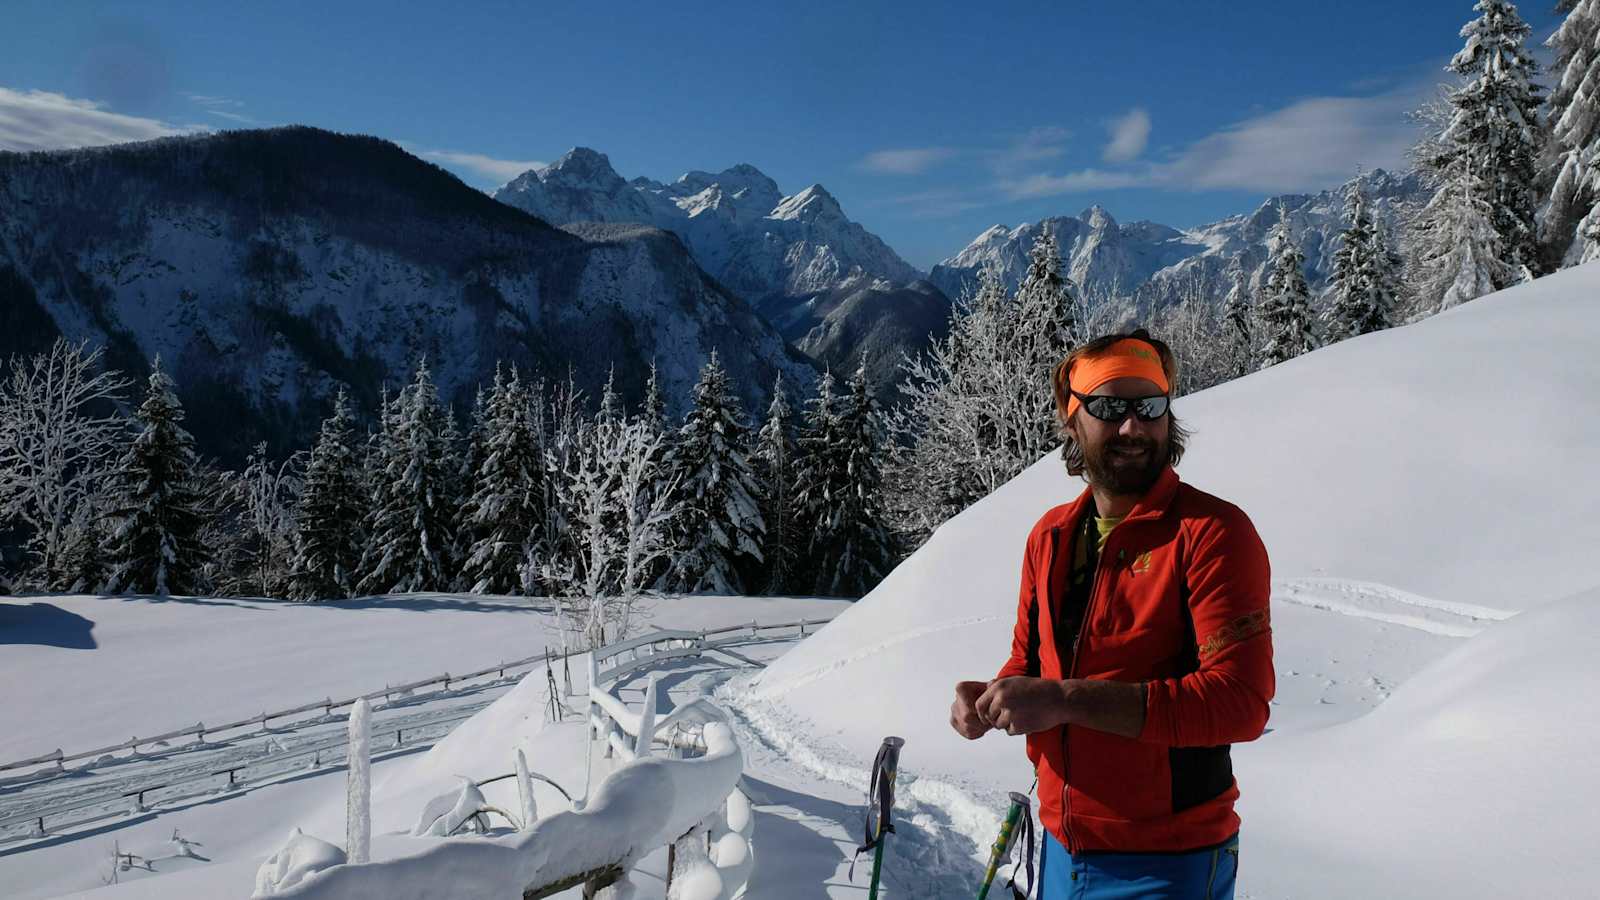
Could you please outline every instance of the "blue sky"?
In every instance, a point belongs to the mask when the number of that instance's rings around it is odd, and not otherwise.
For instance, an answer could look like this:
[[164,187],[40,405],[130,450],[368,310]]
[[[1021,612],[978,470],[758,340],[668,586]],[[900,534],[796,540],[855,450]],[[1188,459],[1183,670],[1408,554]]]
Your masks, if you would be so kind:
[[[791,193],[819,181],[838,197],[846,211],[922,269],[958,251],[983,229],[1103,205],[1120,220],[1152,219],[1183,228],[1251,209],[1269,194],[1329,188],[1365,167],[1398,165],[1413,135],[1404,114],[1446,77],[1442,66],[1461,44],[1456,32],[1473,16],[1471,0],[1057,2],[1053,4],[825,3],[430,3],[408,2],[131,3],[5,0],[0,35],[0,148],[27,149],[138,139],[181,130],[299,123],[390,138],[485,188],[580,144],[606,152],[622,176],[670,180],[685,171],[752,162]],[[1541,41],[1558,22],[1551,0],[1521,9]]]

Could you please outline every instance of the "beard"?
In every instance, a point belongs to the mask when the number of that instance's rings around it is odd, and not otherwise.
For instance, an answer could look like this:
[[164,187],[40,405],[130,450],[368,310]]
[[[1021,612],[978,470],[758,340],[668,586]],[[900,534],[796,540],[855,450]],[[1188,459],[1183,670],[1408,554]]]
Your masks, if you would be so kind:
[[[1160,477],[1167,463],[1168,453],[1168,440],[1114,437],[1097,446],[1083,445],[1084,469],[1090,484],[1114,495],[1125,496],[1142,496]],[[1136,453],[1125,453],[1120,451],[1139,451]]]

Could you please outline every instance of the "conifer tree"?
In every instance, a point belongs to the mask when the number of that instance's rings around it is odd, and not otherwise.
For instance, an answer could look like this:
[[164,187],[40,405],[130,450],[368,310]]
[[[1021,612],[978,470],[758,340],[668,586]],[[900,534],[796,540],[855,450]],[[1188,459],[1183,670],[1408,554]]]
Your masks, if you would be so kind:
[[419,365],[413,383],[396,395],[380,443],[381,480],[385,485],[372,518],[371,537],[361,564],[365,575],[359,589],[367,593],[393,593],[448,589],[451,581],[448,570],[451,541],[452,502],[446,492],[452,485],[450,467],[457,464],[445,444],[446,422],[425,360]]
[[531,549],[540,540],[543,515],[538,503],[544,497],[542,454],[534,428],[532,399],[514,368],[508,382],[498,374],[487,404],[484,455],[471,480],[473,493],[464,506],[464,524],[476,537],[466,559],[462,579],[473,593],[515,593],[522,585],[521,569]]
[[1531,29],[1509,0],[1478,0],[1474,9],[1482,15],[1462,28],[1465,45],[1451,61],[1450,70],[1470,81],[1450,98],[1457,113],[1448,132],[1449,141],[1474,159],[1474,166],[1485,187],[1495,230],[1500,237],[1505,262],[1514,275],[1525,267],[1532,271],[1539,267],[1535,213],[1537,202],[1537,166],[1544,140],[1538,113],[1542,100],[1535,78],[1538,66],[1523,45]]
[[693,405],[673,449],[673,459],[669,468],[678,483],[682,546],[673,581],[682,591],[742,594],[750,578],[759,574],[765,526],[757,500],[760,489],[746,453],[746,429],[722,365],[713,351],[693,390]]
[[1348,197],[1346,209],[1347,227],[1342,233],[1340,246],[1334,257],[1334,268],[1329,290],[1333,299],[1325,314],[1325,334],[1328,343],[1388,328],[1397,301],[1398,281],[1395,269],[1396,257],[1386,244],[1379,224],[1370,214],[1359,177],[1353,184]]
[[882,488],[881,454],[883,442],[881,418],[877,402],[868,388],[864,365],[851,378],[837,414],[817,422],[816,445],[809,457],[813,467],[804,474],[800,493],[817,492],[818,496],[801,501],[818,513],[813,520],[810,553],[814,568],[813,591],[817,594],[862,597],[890,571],[894,556],[893,544],[886,524]]
[[666,435],[667,430],[665,402],[659,386],[657,367],[654,361],[652,361],[640,413],[640,419],[649,435]]
[[1548,99],[1547,120],[1550,124],[1550,142],[1547,149],[1546,176],[1549,187],[1540,221],[1546,270],[1600,258],[1600,0],[1561,0],[1556,9],[1567,16],[1546,43],[1555,55],[1552,73],[1557,81]]
[[848,477],[840,448],[844,445],[834,379],[826,370],[816,384],[816,393],[807,403],[796,444],[794,491],[794,521],[798,532],[804,536],[804,543],[798,555],[798,571],[793,585],[797,591],[815,591],[819,581],[827,582],[827,575],[821,571],[827,543],[831,536],[836,506],[836,496],[846,490]]
[[1248,278],[1241,259],[1237,257],[1230,263],[1231,281],[1232,285],[1225,301],[1224,312],[1224,330],[1228,344],[1227,357],[1229,361],[1228,377],[1240,377],[1256,370],[1258,366],[1255,356],[1254,329],[1256,309]]
[[1467,155],[1459,155],[1435,175],[1436,189],[1413,229],[1411,256],[1416,273],[1414,293],[1426,312],[1437,312],[1486,295],[1513,281],[1513,274],[1506,260],[1501,237],[1494,227],[1493,212],[1483,180]]
[[763,556],[765,564],[765,593],[770,594],[786,593],[791,589],[799,556],[800,533],[794,519],[794,469],[796,452],[791,413],[780,372],[775,381],[766,419],[756,437],[753,447],[752,456],[761,488],[761,509],[766,528]]
[[355,429],[346,391],[341,388],[336,396],[332,415],[324,420],[308,464],[296,516],[295,551],[290,578],[290,597],[301,602],[353,596],[358,578],[361,558],[361,523],[367,507]]
[[160,595],[197,593],[201,588],[201,575],[209,554],[198,537],[205,523],[204,500],[193,481],[198,464],[191,436],[181,425],[185,413],[175,394],[173,380],[161,369],[159,357],[147,382],[147,396],[135,414],[141,430],[120,461],[113,476],[113,500],[108,516],[114,524],[105,550],[110,569],[107,590],[114,593],[127,591]]
[[1280,208],[1280,220],[1271,239],[1271,259],[1259,314],[1267,343],[1262,355],[1262,368],[1289,360],[1315,349],[1316,342],[1312,332],[1312,315],[1310,305],[1310,292],[1304,274],[1304,256],[1290,231],[1287,212]]
[[1042,229],[1030,249],[1030,266],[1019,287],[1015,301],[1018,306],[1019,332],[1033,339],[1042,339],[1038,354],[1052,362],[1064,358],[1080,339],[1080,326],[1076,319],[1076,305],[1072,282],[1062,274],[1059,248],[1053,231]]

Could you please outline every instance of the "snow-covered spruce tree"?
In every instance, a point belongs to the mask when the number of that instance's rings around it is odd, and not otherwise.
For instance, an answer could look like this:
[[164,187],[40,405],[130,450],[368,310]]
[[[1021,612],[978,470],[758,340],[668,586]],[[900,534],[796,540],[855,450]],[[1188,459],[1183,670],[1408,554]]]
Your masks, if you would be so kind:
[[448,518],[445,560],[445,570],[448,589],[461,590],[461,570],[471,543],[462,538],[458,530],[462,520],[461,507],[463,499],[470,494],[468,473],[464,466],[465,440],[453,405],[443,407],[443,425],[441,431],[441,439],[443,458],[443,496]]
[[1561,0],[1556,9],[1567,16],[1545,44],[1553,51],[1556,83],[1548,99],[1547,120],[1550,124],[1550,138],[1546,153],[1545,176],[1548,188],[1540,218],[1545,270],[1600,259],[1600,0]]
[[483,457],[470,482],[473,493],[464,505],[463,525],[477,536],[472,544],[463,570],[463,581],[473,593],[515,594],[522,586],[521,570],[531,549],[541,538],[542,511],[539,506],[544,496],[542,450],[534,430],[533,401],[514,367],[507,381],[497,372],[495,385],[488,397]]
[[1310,352],[1317,346],[1313,333],[1310,291],[1304,275],[1304,256],[1290,232],[1287,212],[1280,209],[1280,220],[1271,238],[1271,258],[1258,316],[1267,342],[1262,354],[1261,367],[1265,368]]
[[1493,224],[1493,210],[1482,180],[1469,157],[1463,154],[1449,161],[1434,176],[1435,190],[1410,233],[1410,255],[1413,277],[1412,290],[1425,316],[1486,295],[1511,282],[1514,276],[1506,260],[1500,236]]
[[813,514],[805,523],[811,534],[808,556],[812,567],[812,593],[835,596],[864,596],[889,572],[894,560],[894,546],[886,522],[882,490],[882,424],[878,404],[869,390],[864,365],[851,377],[836,414],[816,421],[815,445],[807,457],[810,466],[801,475],[799,503]]
[[295,518],[294,558],[291,567],[289,596],[296,601],[313,601],[354,596],[362,553],[361,524],[366,515],[369,501],[361,476],[362,466],[354,424],[346,392],[342,387],[335,398],[333,413],[324,420],[307,465]]
[[101,510],[107,477],[126,440],[126,422],[116,411],[130,383],[115,371],[102,369],[102,350],[58,339],[48,352],[11,358],[6,380],[0,384],[0,527],[13,523],[23,534],[23,548],[31,564],[19,582],[54,591],[72,590],[74,583],[97,587],[104,578],[80,567],[97,558],[97,551],[85,555],[77,545],[72,563],[62,559],[69,547],[93,540],[102,525],[80,513]]
[[[460,469],[458,475],[461,487],[460,502],[455,505],[455,516],[452,526],[454,541],[453,557],[457,560],[457,590],[470,591],[472,583],[464,569],[473,549],[484,536],[481,530],[471,524],[472,515],[471,500],[476,487],[475,480],[487,454],[487,448],[492,388],[488,393],[480,383],[475,390],[469,426],[459,454]],[[495,368],[494,385],[502,385],[504,380],[503,368],[497,363]]]
[[800,548],[798,544],[801,537],[794,518],[794,468],[796,453],[791,411],[780,372],[775,381],[766,419],[752,444],[751,456],[761,489],[761,508],[766,530],[763,552],[765,567],[764,592],[769,595],[787,593],[792,589]]
[[1456,176],[1462,184],[1475,184],[1482,192],[1500,246],[1499,267],[1506,274],[1496,283],[1498,289],[1520,279],[1524,267],[1531,271],[1539,267],[1535,210],[1537,203],[1537,164],[1542,151],[1543,136],[1539,119],[1540,90],[1533,80],[1538,67],[1523,45],[1531,29],[1519,16],[1515,5],[1505,0],[1479,0],[1473,8],[1481,15],[1460,30],[1466,45],[1453,58],[1448,69],[1468,80],[1448,96],[1453,115],[1442,135],[1443,158],[1435,167],[1440,170],[1457,170],[1455,157],[1466,157]]
[[455,481],[451,468],[459,465],[446,443],[446,412],[441,408],[425,360],[418,367],[414,381],[396,397],[381,440],[381,477],[387,484],[373,513],[370,538],[361,564],[365,575],[358,589],[365,593],[397,593],[448,589],[450,585],[449,556],[451,548],[452,498],[448,492]]
[[1341,243],[1335,254],[1333,272],[1328,291],[1332,299],[1324,314],[1324,331],[1327,343],[1331,343],[1390,327],[1397,300],[1398,280],[1394,265],[1396,259],[1391,249],[1384,244],[1379,225],[1370,214],[1361,184],[1357,178],[1348,196],[1345,210],[1347,227],[1341,234]]
[[693,389],[691,408],[675,442],[668,470],[677,481],[678,504],[682,509],[677,532],[684,539],[670,581],[674,589],[690,593],[744,594],[746,585],[759,576],[766,528],[757,499],[761,490],[746,453],[746,428],[725,371],[713,350]]
[[117,465],[113,475],[112,502],[107,514],[114,524],[105,551],[110,570],[106,589],[112,593],[131,592],[161,595],[197,593],[201,585],[201,574],[209,553],[198,538],[204,523],[204,501],[193,480],[198,464],[191,435],[181,426],[184,415],[171,378],[163,371],[157,357],[147,383],[147,395],[135,414],[140,431]]
[[1052,361],[1063,359],[1081,339],[1074,287],[1071,281],[1062,274],[1059,248],[1053,231],[1043,229],[1031,247],[1029,268],[1019,287],[1016,298],[1019,334],[1040,342],[1038,353]]
[[649,432],[666,437],[667,429],[665,401],[660,389],[656,362],[652,361],[639,416],[640,420]]
[[102,550],[108,539],[104,509],[107,497],[97,494],[89,497],[73,511],[71,519],[62,532],[60,549],[56,559],[56,567],[49,579],[51,590],[69,593],[79,593],[95,589],[106,583],[110,573]]
[[1240,258],[1236,257],[1229,265],[1231,288],[1225,300],[1223,314],[1229,377],[1241,377],[1258,369],[1255,347],[1255,325],[1257,317],[1254,293],[1251,288],[1248,276]]

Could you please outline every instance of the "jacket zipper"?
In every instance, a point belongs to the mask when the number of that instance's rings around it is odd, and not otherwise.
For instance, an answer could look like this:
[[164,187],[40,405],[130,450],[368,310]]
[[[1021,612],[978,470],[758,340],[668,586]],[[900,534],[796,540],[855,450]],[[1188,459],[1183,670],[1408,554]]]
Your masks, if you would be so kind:
[[[1091,594],[1085,609],[1078,633],[1074,639],[1072,647],[1072,661],[1066,676],[1069,680],[1075,677],[1081,642],[1093,613],[1098,597],[1098,587],[1110,541],[1109,535],[1106,548],[1101,548],[1097,554],[1095,574],[1091,586]],[[1063,831],[1067,838],[1067,848],[1069,853],[1077,853],[1070,826],[1069,756],[1068,725],[1062,725],[1063,784],[1062,789]],[[1080,534],[1080,539],[1087,536]]]

